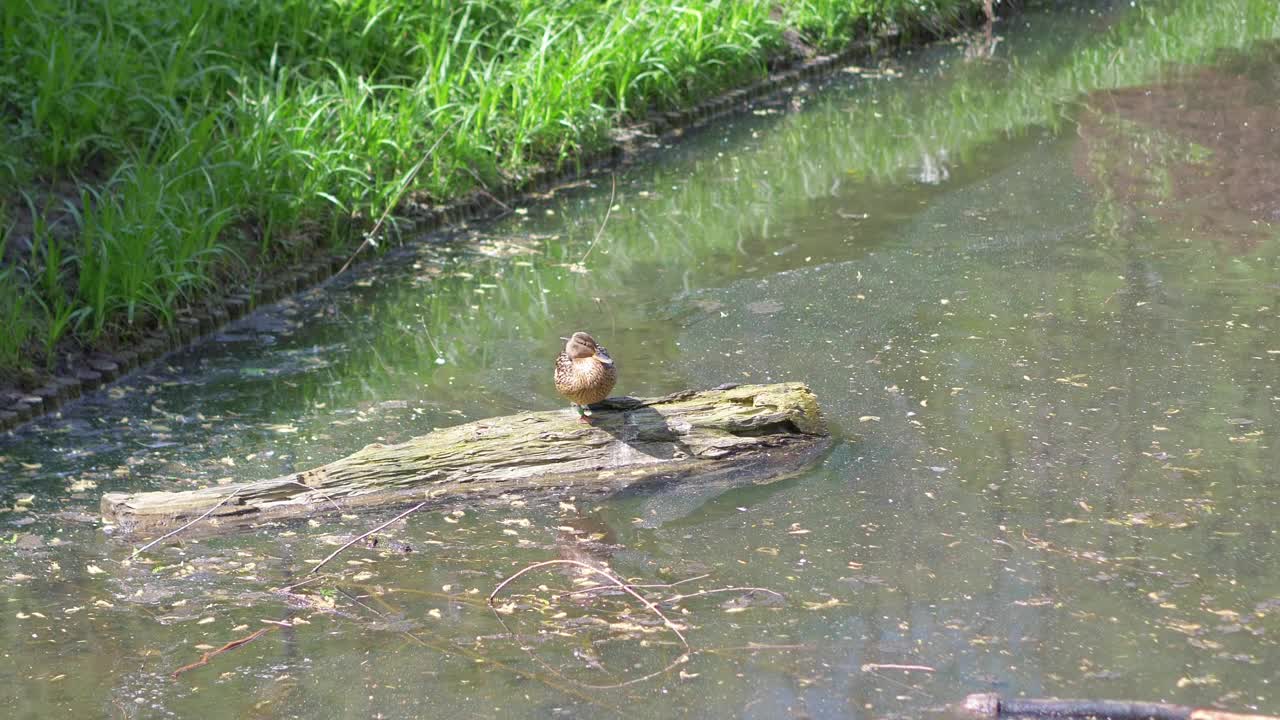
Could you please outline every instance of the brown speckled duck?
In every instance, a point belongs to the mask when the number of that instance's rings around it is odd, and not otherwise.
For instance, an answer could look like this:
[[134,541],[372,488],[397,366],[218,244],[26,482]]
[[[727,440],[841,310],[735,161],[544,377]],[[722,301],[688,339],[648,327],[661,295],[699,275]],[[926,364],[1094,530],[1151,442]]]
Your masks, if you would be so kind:
[[578,414],[580,422],[589,423],[591,412],[589,405],[603,401],[616,384],[617,370],[606,349],[598,345],[590,334],[576,331],[570,338],[561,338],[567,341],[564,349],[556,358],[554,381],[557,392],[569,400]]

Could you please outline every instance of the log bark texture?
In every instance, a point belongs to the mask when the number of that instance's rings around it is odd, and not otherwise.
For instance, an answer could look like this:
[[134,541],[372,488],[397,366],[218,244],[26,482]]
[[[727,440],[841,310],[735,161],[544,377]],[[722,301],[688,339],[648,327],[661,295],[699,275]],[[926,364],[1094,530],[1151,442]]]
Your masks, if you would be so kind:
[[538,489],[571,491],[578,494],[611,492],[626,487],[669,481],[694,482],[731,473],[753,482],[775,479],[804,467],[828,444],[827,429],[812,391],[798,382],[766,385],[729,386],[707,391],[686,391],[659,398],[615,397],[595,406],[592,425],[580,424],[572,410],[533,412],[488,419],[441,429],[396,445],[372,444],[349,456],[317,468],[269,480],[179,492],[106,493],[100,502],[104,520],[125,532],[144,532],[175,527],[208,514],[200,524],[207,529],[240,528],[265,520],[300,517],[331,509],[450,499],[471,494],[494,495]]

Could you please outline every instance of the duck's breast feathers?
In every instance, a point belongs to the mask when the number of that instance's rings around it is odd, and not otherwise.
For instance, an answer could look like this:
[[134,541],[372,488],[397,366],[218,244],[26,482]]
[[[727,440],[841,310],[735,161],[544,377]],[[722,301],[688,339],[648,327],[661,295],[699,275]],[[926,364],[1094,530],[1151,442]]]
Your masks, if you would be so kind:
[[574,371],[574,362],[567,354],[562,352],[556,356],[554,370],[557,381],[560,382]]

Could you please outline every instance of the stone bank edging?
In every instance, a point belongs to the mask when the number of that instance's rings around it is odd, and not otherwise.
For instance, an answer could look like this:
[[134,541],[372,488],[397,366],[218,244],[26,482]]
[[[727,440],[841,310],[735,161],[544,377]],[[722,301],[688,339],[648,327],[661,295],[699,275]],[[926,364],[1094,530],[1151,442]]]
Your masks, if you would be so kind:
[[[414,234],[426,234],[471,220],[489,220],[505,212],[512,203],[614,166],[632,150],[625,138],[642,137],[676,140],[688,129],[749,109],[753,102],[778,94],[801,82],[829,75],[855,58],[869,56],[882,46],[876,39],[857,42],[839,53],[814,57],[770,73],[768,77],[748,86],[732,89],[683,111],[655,112],[640,121],[612,132],[610,142],[599,150],[568,160],[572,168],[541,167],[529,176],[489,190],[478,190],[441,207],[420,207],[411,201],[401,204]],[[197,308],[180,310],[173,325],[152,330],[131,349],[110,353],[91,353],[75,372],[58,376],[27,394],[0,398],[0,433],[10,431],[29,421],[55,411],[176,350],[184,349],[255,309],[321,283],[337,274],[350,257],[345,254],[330,254],[311,259],[300,269],[289,269],[266,283],[205,300]]]

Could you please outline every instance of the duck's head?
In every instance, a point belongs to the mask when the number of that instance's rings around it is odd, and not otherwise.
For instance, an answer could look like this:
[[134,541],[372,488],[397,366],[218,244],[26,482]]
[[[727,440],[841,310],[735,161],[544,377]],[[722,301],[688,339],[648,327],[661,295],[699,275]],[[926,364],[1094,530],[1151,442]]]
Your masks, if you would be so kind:
[[612,365],[614,361],[597,344],[592,336],[584,332],[575,332],[570,338],[560,338],[566,341],[564,353],[573,360],[592,358],[606,365]]

